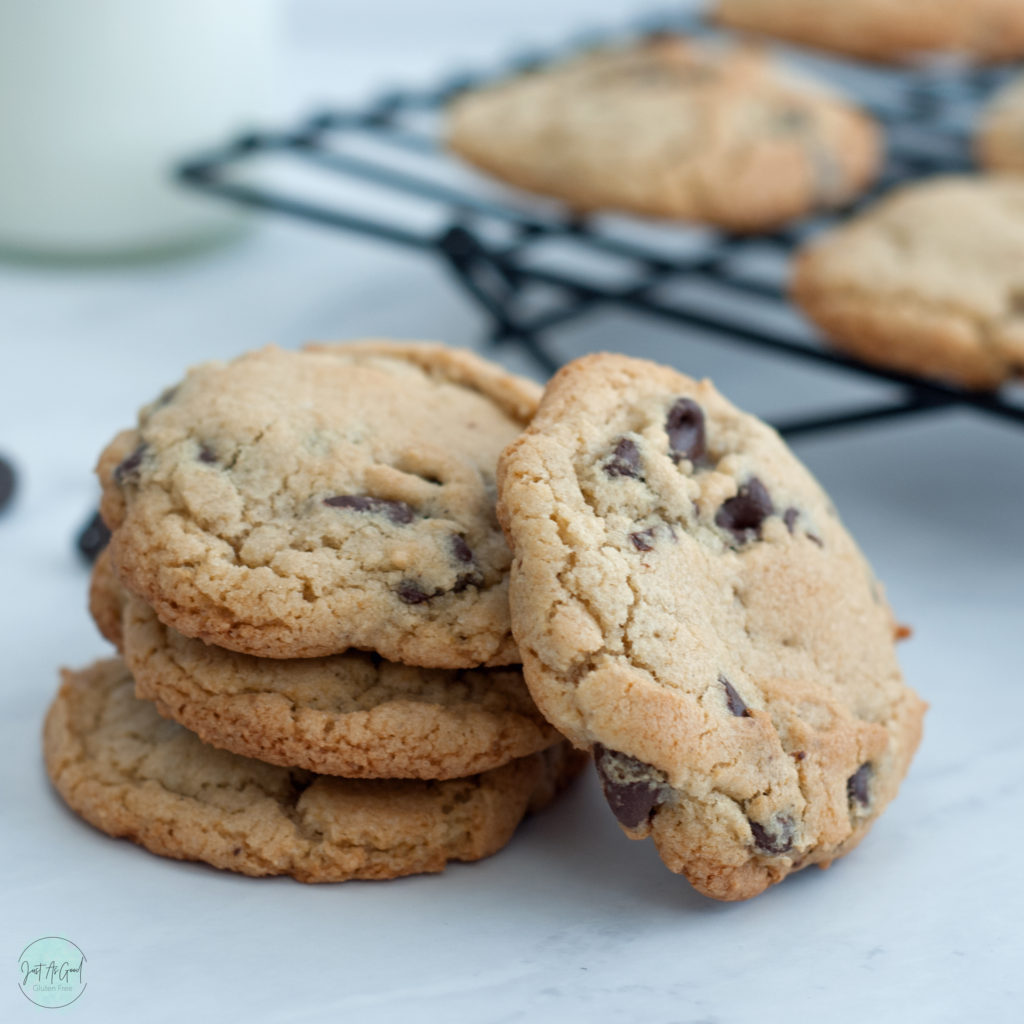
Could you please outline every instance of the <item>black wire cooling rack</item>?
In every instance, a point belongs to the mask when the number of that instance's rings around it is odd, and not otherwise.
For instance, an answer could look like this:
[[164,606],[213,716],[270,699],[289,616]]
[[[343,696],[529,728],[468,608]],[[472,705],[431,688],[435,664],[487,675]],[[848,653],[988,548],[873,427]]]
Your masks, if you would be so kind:
[[485,71],[457,74],[431,88],[391,91],[356,109],[324,109],[283,130],[250,132],[183,164],[177,174],[186,185],[234,202],[434,254],[488,316],[490,343],[519,346],[546,373],[558,368],[550,341],[555,329],[601,307],[619,307],[734,344],[747,346],[887,384],[881,401],[775,423],[784,434],[793,435],[944,408],[967,407],[1024,425],[1024,405],[1017,390],[974,392],[861,363],[830,350],[789,307],[784,291],[792,250],[806,238],[904,180],[970,169],[970,127],[980,105],[1013,69],[939,66],[887,70],[787,49],[793,62],[838,84],[887,128],[888,160],[876,186],[847,211],[804,220],[771,234],[740,236],[709,229],[605,215],[576,218],[554,203],[513,193],[467,170],[445,152],[439,130],[444,106],[461,91],[590,48],[659,32],[720,35],[693,16],[655,15],[621,30],[577,36],[558,47],[519,55]]

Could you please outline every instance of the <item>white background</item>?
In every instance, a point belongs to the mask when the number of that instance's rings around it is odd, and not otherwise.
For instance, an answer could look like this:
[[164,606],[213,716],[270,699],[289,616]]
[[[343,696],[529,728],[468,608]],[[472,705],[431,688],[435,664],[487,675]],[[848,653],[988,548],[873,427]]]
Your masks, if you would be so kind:
[[[108,652],[84,612],[87,576],[71,538],[96,499],[90,468],[103,443],[190,363],[264,344],[376,334],[476,344],[483,323],[438,267],[423,256],[280,221],[266,221],[230,247],[173,263],[71,270],[0,262],[0,446],[21,471],[17,504],[0,519],[0,616],[4,655],[0,686],[0,1021],[34,1020],[45,1015],[17,992],[17,954],[36,937],[63,934],[86,951],[88,989],[73,1007],[51,1012],[81,1021],[205,1020],[226,1015],[244,1021],[643,1021],[731,1024],[748,1021],[1012,1021],[1021,1014],[1021,887],[1024,686],[1022,682],[1024,431],[967,412],[939,414],[820,437],[795,446],[830,492],[884,581],[899,616],[916,628],[901,657],[910,682],[931,702],[923,745],[899,798],[856,853],[827,872],[810,869],[749,903],[725,906],[701,897],[663,867],[651,845],[625,841],[588,776],[560,804],[526,824],[508,849],[486,862],[397,882],[305,887],[287,879],[253,880],[163,860],[96,832],[66,811],[47,783],[41,764],[39,729],[61,665],[79,666]],[[283,75],[272,116],[295,115],[315,103],[364,96],[388,81],[416,84],[460,63],[480,63],[523,42],[548,40],[585,23],[614,23],[637,4],[574,0],[349,4],[304,0],[290,5],[283,42]],[[737,403],[768,415],[878,392],[619,315],[590,318],[558,336],[563,357],[600,347],[648,355],[712,377]]]

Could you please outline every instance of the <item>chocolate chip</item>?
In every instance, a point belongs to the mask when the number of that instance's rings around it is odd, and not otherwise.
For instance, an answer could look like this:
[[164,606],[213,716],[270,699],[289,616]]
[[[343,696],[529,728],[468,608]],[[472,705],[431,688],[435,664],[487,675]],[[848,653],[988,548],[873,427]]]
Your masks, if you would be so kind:
[[411,523],[415,515],[413,508],[403,501],[395,501],[363,495],[338,495],[324,499],[324,504],[331,507],[348,509],[360,512],[385,515],[389,520],[396,524],[402,525]]
[[16,479],[14,471],[10,464],[2,458],[0,458],[0,512],[9,504],[14,492]]
[[793,820],[787,815],[777,815],[768,828],[754,821],[749,822],[756,846],[767,853],[777,855],[787,853],[793,846],[795,829]]
[[465,540],[461,535],[452,535],[451,540],[451,546],[452,552],[456,560],[463,563],[471,563],[473,560],[473,552]]
[[109,542],[111,535],[99,512],[95,512],[79,534],[76,543],[79,551],[91,564]]
[[595,764],[600,778],[605,798],[619,822],[627,828],[636,828],[648,819],[656,806],[663,802],[667,787],[665,774],[652,766],[623,753],[595,744],[594,749]]
[[639,551],[644,552],[653,550],[654,529],[653,527],[646,530],[629,534],[630,539],[635,548]]
[[604,471],[610,477],[618,477],[641,478],[641,459],[639,450],[635,442],[627,438],[620,438],[615,447],[611,457],[604,465]]
[[727,704],[730,711],[735,717],[752,717],[750,710],[738,693],[726,677],[720,674],[718,678],[725,690]]
[[705,421],[703,411],[697,403],[687,398],[679,398],[670,409],[667,417],[666,426],[670,450],[675,459],[684,458],[696,463],[704,461],[706,454]]
[[863,763],[847,781],[847,791],[849,800],[858,804],[863,807],[867,807],[870,803],[869,784],[873,771],[870,763]]
[[396,593],[400,600],[409,605],[416,605],[429,601],[431,596],[424,591],[416,581],[406,579],[401,581],[396,588]]
[[235,847],[232,852],[234,856],[236,856],[240,855],[241,851],[241,847]]
[[205,444],[200,444],[198,457],[200,461],[206,464],[217,464],[217,457],[211,448]]
[[766,489],[758,478],[753,477],[740,487],[736,496],[727,500],[716,514],[715,521],[718,526],[728,530],[742,543],[760,537],[763,520],[774,512],[774,506]]
[[[453,534],[450,539],[450,543],[452,554],[456,561],[465,564],[473,564],[474,556],[472,550],[461,535]],[[460,593],[471,586],[480,587],[484,582],[484,575],[475,567],[473,571],[459,574],[452,588],[452,592]]]
[[806,757],[806,752],[802,750],[797,750],[799,751],[792,752],[791,756],[797,761],[803,761]]
[[113,470],[113,478],[115,483],[122,486],[137,475],[138,470],[148,449],[148,445],[144,441]]
[[[783,520],[790,534],[793,534],[796,522],[799,516],[799,511],[793,507],[788,507],[783,514]],[[820,537],[810,532],[805,532],[805,537],[818,546],[823,548],[823,543]]]
[[453,593],[461,593],[470,586],[479,587],[483,585],[484,579],[483,574],[478,571],[461,574],[457,577],[452,589]]

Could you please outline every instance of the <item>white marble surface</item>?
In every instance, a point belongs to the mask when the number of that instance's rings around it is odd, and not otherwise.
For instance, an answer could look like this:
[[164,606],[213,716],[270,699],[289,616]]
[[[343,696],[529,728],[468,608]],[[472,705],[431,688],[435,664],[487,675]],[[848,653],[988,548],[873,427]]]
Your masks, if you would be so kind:
[[[4,661],[0,685],[0,963],[0,1020],[35,1020],[43,1014],[17,991],[16,957],[27,943],[48,933],[68,936],[86,952],[88,989],[73,1007],[55,1012],[80,1021],[207,1020],[227,1014],[245,1021],[522,1021],[783,1022],[1017,1021],[1021,1013],[1022,902],[1019,883],[1024,769],[1021,626],[1024,609],[1024,549],[1018,524],[1024,503],[1024,432],[969,413],[947,413],[805,441],[796,447],[829,489],[887,585],[896,610],[917,632],[901,653],[908,678],[931,703],[923,746],[899,798],[860,849],[828,871],[810,870],[745,905],[721,905],[700,897],[662,866],[651,845],[625,841],[587,776],[560,805],[526,824],[508,850],[481,864],[451,867],[444,876],[308,888],[287,880],[251,880],[159,859],[93,831],[66,811],[45,782],[38,733],[59,665],[80,665],[106,652],[84,612],[86,573],[72,549],[72,536],[95,499],[90,467],[104,441],[189,363],[261,344],[374,333],[474,343],[481,323],[438,268],[411,254],[279,222],[267,222],[234,246],[183,263],[74,271],[0,264],[0,445],[22,472],[17,504],[0,519],[0,608]],[[379,5],[356,16],[327,0],[292,5],[281,111],[392,79],[415,80],[462,58],[496,52],[515,40],[541,39],[593,17],[594,7],[579,0]],[[652,356],[714,378],[737,402],[769,414],[870,392],[625,317],[591,318],[560,337],[564,356],[603,346]],[[609,21],[636,5],[603,4]]]

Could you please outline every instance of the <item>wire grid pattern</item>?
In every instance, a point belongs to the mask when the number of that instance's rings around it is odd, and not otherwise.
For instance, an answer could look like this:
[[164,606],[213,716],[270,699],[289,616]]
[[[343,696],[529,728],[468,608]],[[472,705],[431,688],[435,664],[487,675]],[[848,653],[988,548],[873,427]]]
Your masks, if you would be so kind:
[[357,109],[323,109],[282,130],[249,132],[182,164],[177,173],[185,184],[234,202],[434,254],[488,316],[490,343],[520,347],[545,373],[558,368],[549,340],[558,327],[609,305],[677,325],[683,345],[685,329],[887,384],[879,401],[775,423],[789,436],[945,408],[968,407],[1024,426],[1024,405],[1017,387],[979,393],[866,364],[831,350],[791,309],[785,294],[788,265],[795,247],[905,181],[972,169],[970,131],[982,103],[1015,70],[1007,67],[963,67],[948,62],[912,68],[882,68],[783,47],[791,63],[837,85],[884,126],[889,141],[885,167],[874,187],[845,210],[801,220],[771,234],[737,235],[703,227],[649,222],[616,215],[570,216],[559,204],[509,191],[464,168],[445,151],[440,132],[443,109],[458,93],[590,49],[656,33],[679,32],[715,39],[723,35],[692,15],[654,14],[617,31],[583,33],[553,48],[522,53],[491,68],[452,75],[431,88],[390,90]]

